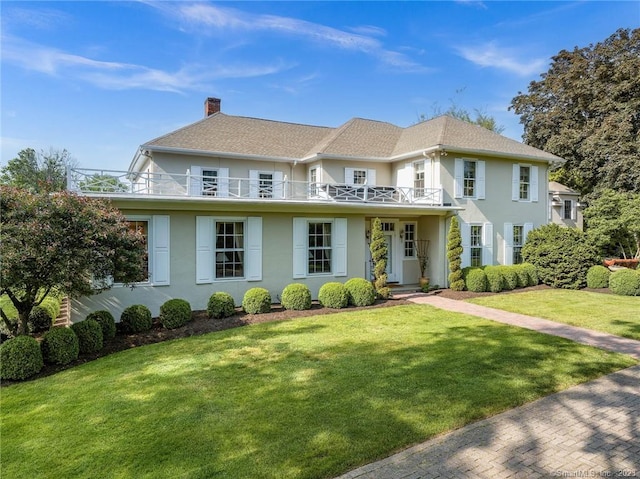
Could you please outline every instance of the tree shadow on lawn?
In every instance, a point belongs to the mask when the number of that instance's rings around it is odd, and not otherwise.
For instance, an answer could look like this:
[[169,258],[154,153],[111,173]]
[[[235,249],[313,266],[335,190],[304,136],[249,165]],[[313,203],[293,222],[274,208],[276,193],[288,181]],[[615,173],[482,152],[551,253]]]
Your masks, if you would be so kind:
[[[401,336],[365,342],[348,340],[328,346],[311,342],[304,347],[287,339],[292,330],[271,325],[256,329],[229,331],[214,340],[203,336],[191,350],[193,355],[208,354],[210,367],[183,367],[188,360],[178,342],[146,349],[129,360],[140,361],[141,372],[132,391],[131,377],[111,382],[109,409],[119,412],[114,416],[105,415],[102,434],[118,433],[117,443],[106,443],[98,430],[94,442],[83,443],[83,458],[75,469],[85,475],[110,467],[110,474],[197,477],[274,477],[317,478],[330,477],[478,419],[486,417],[626,365],[620,356],[586,355],[587,347],[561,339],[501,325],[455,326],[469,319],[464,317],[439,331],[430,331],[418,342],[410,342]],[[490,428],[481,440],[490,444],[495,434]],[[322,330],[313,327],[300,333],[315,334]],[[81,387],[96,387],[98,395],[101,387],[84,382]],[[172,361],[182,365],[175,369],[170,368]]]

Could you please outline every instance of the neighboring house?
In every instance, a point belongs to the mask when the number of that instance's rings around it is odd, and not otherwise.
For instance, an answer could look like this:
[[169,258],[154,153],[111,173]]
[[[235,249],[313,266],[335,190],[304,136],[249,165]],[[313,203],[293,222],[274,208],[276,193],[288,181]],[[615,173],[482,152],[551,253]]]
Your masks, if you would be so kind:
[[433,285],[447,286],[446,238],[451,216],[459,215],[464,249],[462,265],[509,264],[521,261],[520,250],[528,231],[547,222],[548,166],[563,159],[471,124],[445,115],[404,128],[384,122],[355,118],[337,128],[305,125],[229,115],[220,112],[220,99],[209,98],[205,103],[204,119],[141,145],[127,173],[74,169],[69,176],[69,189],[89,196],[108,197],[148,239],[148,280],[132,289],[116,285],[108,291],[73,302],[73,314],[76,321],[95,309],[110,309],[117,318],[124,307],[140,302],[149,306],[155,316],[163,302],[171,298],[186,298],[194,309],[204,309],[213,291],[229,291],[239,305],[246,290],[253,287],[265,287],[276,301],[283,288],[292,281],[307,284],[315,298],[323,283],[370,276],[369,238],[372,219],[380,217],[389,248],[388,281],[400,285],[417,284],[420,276],[416,240],[428,240],[430,260],[427,273]]
[[564,185],[553,181],[549,183],[549,212],[548,217],[550,222],[569,227],[574,227],[583,230],[583,219],[582,206],[579,200],[580,194]]

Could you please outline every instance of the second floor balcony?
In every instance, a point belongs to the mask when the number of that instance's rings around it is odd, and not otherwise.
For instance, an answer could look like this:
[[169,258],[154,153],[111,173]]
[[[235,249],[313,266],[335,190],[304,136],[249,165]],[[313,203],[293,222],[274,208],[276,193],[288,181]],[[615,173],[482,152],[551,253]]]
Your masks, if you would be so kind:
[[268,174],[253,178],[240,178],[204,175],[158,173],[136,173],[117,171],[73,168],[68,171],[67,189],[76,193],[110,197],[129,197],[134,196],[157,197],[201,197],[213,199],[229,199],[254,201],[341,202],[386,204],[442,206],[443,197],[441,188],[416,188],[396,186],[293,181]]

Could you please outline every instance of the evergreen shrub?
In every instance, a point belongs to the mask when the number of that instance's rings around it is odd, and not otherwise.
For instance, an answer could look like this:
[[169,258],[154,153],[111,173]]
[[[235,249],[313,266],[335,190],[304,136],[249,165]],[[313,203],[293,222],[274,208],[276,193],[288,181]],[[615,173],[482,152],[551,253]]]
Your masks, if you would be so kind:
[[44,361],[51,364],[65,365],[78,358],[79,352],[79,341],[77,336],[73,329],[64,327],[55,327],[45,333],[40,344]]
[[288,285],[283,289],[281,297],[281,303],[284,308],[288,310],[307,310],[311,308],[312,302],[311,292],[305,284],[299,283],[293,283]]
[[486,292],[488,288],[487,278],[485,273],[482,268],[475,267],[467,270],[464,275],[465,281],[465,287],[468,291],[475,292]]
[[173,329],[183,326],[192,319],[191,308],[190,303],[183,299],[172,299],[165,302],[160,308],[159,319],[164,328]]
[[235,314],[235,302],[232,296],[226,292],[214,292],[209,299],[207,309],[207,313],[209,318],[219,319],[229,317]]
[[99,351],[103,346],[103,337],[102,328],[98,322],[92,319],[89,319],[73,324],[71,328],[78,338],[79,350],[80,354],[90,354]]
[[248,290],[243,297],[242,306],[245,312],[249,314],[258,314],[271,312],[271,294],[265,288],[256,287]]
[[488,291],[495,293],[500,293],[503,289],[504,278],[501,272],[501,268],[502,267],[498,266],[489,265],[484,267],[484,271],[486,276],[487,282],[487,287]]
[[327,282],[319,289],[318,300],[325,307],[335,309],[340,309],[348,306],[349,296],[344,284],[337,282]]
[[518,278],[515,269],[511,266],[505,265],[501,265],[503,266],[499,266],[503,279],[503,290],[511,291],[518,287]]
[[347,291],[349,304],[356,306],[369,306],[375,303],[376,295],[375,289],[371,283],[371,282],[363,278],[352,278],[345,283],[344,286]]
[[116,327],[115,320],[113,316],[109,311],[105,310],[98,310],[87,315],[86,319],[92,319],[99,323],[102,329],[103,333],[103,339],[111,339],[115,337],[116,333]]
[[630,296],[640,296],[640,272],[635,270],[627,269],[624,269],[612,272],[609,278],[609,287],[612,292],[619,295]]
[[592,288],[607,288],[609,285],[609,279],[611,272],[609,269],[602,265],[593,265],[587,272],[586,280],[587,282],[587,287]]
[[120,323],[122,330],[126,333],[137,333],[150,330],[152,328],[153,324],[152,316],[150,311],[146,306],[138,304],[127,307],[121,314]]
[[5,341],[0,347],[0,378],[7,380],[20,380],[28,378],[38,373],[43,368],[43,359],[40,347],[36,339],[30,336],[22,335]]
[[539,282],[538,276],[536,268],[533,264],[524,262],[521,266],[527,274],[528,278],[528,286],[538,286]]

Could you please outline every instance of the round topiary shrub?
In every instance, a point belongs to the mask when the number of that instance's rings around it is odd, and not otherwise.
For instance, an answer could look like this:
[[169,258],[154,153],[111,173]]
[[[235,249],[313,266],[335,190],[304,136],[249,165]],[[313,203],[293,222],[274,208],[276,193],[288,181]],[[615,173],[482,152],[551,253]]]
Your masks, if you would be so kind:
[[486,275],[483,269],[479,268],[471,268],[466,272],[465,277],[465,286],[468,291],[475,292],[486,292],[488,288],[487,279]]
[[56,317],[52,317],[49,309],[41,306],[35,306],[29,315],[27,326],[30,333],[37,333],[50,330]]
[[538,274],[536,268],[533,264],[527,263],[522,263],[521,268],[527,273],[528,279],[528,286],[535,286],[539,284]]
[[251,314],[258,314],[271,312],[271,297],[269,291],[263,288],[256,287],[248,290],[243,297],[242,306],[245,312]]
[[517,287],[518,283],[518,278],[515,269],[509,266],[500,266],[500,271],[503,277],[503,290],[509,291],[513,290]]
[[609,278],[609,287],[612,292],[619,295],[630,296],[640,296],[640,272],[629,269],[624,269],[612,272]]
[[111,339],[115,337],[116,333],[116,327],[115,320],[113,316],[109,311],[105,310],[99,310],[89,314],[85,319],[90,319],[94,320],[99,323],[102,329],[103,333],[103,339]]
[[102,328],[98,322],[92,319],[88,319],[74,324],[71,327],[78,339],[80,354],[90,354],[99,351],[103,346],[103,337]]
[[593,265],[587,272],[586,281],[587,279],[587,287],[592,288],[607,288],[609,285],[609,279],[611,272],[609,269],[602,265]]
[[335,309],[340,309],[348,306],[349,296],[344,284],[337,282],[327,282],[319,289],[318,300],[325,307]]
[[43,359],[41,350],[37,341],[32,337],[23,335],[8,340],[0,346],[0,378],[8,380],[23,380],[36,374],[43,368]]
[[487,287],[488,291],[495,293],[501,292],[503,289],[504,279],[499,266],[495,266],[488,265],[484,269],[487,281]]
[[73,329],[64,327],[56,327],[45,333],[40,344],[44,361],[51,364],[56,364],[65,365],[78,358],[79,352],[79,340]]
[[292,283],[285,287],[281,296],[281,303],[284,308],[288,310],[307,310],[311,308],[312,302],[311,294],[309,288],[305,285],[301,283]]
[[235,302],[233,298],[229,293],[223,292],[215,292],[210,297],[208,302],[207,311],[208,317],[217,319],[229,317],[235,314]]
[[347,291],[349,304],[360,307],[374,304],[376,297],[375,289],[371,283],[371,282],[363,278],[352,278],[345,283],[344,286]]
[[145,305],[133,305],[126,308],[122,313],[120,320],[122,330],[126,333],[137,333],[150,330],[153,324],[151,312]]
[[192,318],[191,311],[191,307],[189,302],[183,299],[172,299],[165,302],[160,308],[159,320],[164,327],[168,329],[174,329],[182,326],[189,322]]

